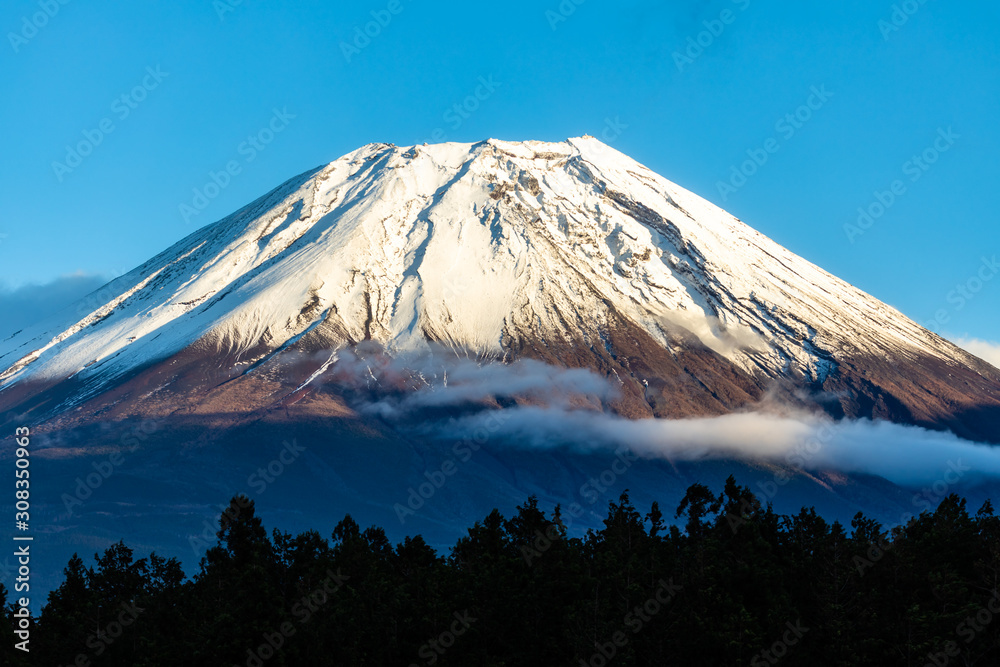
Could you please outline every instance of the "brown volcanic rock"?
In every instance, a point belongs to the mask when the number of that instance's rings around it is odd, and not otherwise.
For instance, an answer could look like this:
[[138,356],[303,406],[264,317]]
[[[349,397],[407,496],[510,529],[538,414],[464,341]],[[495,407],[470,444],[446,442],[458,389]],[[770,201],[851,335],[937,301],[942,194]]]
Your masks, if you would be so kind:
[[1000,372],[983,362],[975,367],[948,363],[930,356],[917,359],[888,359],[869,356],[857,356],[838,361],[838,371],[821,384],[821,388],[837,398],[837,403],[829,411],[835,416],[864,417],[918,425],[934,429],[947,428],[963,438],[1000,444]]
[[621,397],[611,401],[609,407],[627,418],[661,417],[677,418],[721,415],[757,403],[765,393],[764,382],[752,377],[700,343],[673,351],[662,347],[642,329],[620,315],[611,314],[606,332],[602,331],[596,344],[578,335],[567,341],[559,340],[541,341],[512,334],[505,342],[505,347],[512,358],[533,358],[550,364],[592,369],[618,386]]

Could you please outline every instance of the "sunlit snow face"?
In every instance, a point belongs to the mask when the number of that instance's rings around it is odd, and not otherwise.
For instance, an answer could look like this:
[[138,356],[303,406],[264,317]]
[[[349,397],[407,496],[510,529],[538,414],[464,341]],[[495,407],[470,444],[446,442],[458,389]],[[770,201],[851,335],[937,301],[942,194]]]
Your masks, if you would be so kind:
[[371,338],[401,351],[422,349],[431,338],[480,354],[501,355],[511,337],[566,341],[605,325],[612,315],[626,318],[666,348],[679,328],[747,372],[774,376],[790,370],[815,377],[823,358],[814,351],[841,345],[942,354],[940,343],[894,311],[766,239],[731,216],[591,137],[559,143],[497,141],[412,147],[372,144],[291,181],[218,223],[202,229],[153,260],[115,281],[115,292],[0,344],[0,361],[7,383],[29,378],[113,376],[201,341],[240,356],[260,347],[280,348],[311,330],[340,332],[330,346]]

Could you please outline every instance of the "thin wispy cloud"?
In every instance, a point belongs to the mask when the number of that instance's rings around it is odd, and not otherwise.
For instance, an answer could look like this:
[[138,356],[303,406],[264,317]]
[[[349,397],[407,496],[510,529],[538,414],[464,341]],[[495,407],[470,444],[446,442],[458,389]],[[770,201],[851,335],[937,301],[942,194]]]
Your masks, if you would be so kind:
[[617,397],[617,387],[588,369],[558,367],[529,359],[518,360],[507,364],[458,356],[443,349],[436,348],[424,353],[403,355],[393,358],[379,353],[362,356],[348,350],[343,350],[331,368],[330,380],[342,386],[375,390],[378,398],[364,402],[360,411],[390,419],[417,416],[420,410],[480,403],[500,397],[516,397],[553,406],[588,398],[599,402]]

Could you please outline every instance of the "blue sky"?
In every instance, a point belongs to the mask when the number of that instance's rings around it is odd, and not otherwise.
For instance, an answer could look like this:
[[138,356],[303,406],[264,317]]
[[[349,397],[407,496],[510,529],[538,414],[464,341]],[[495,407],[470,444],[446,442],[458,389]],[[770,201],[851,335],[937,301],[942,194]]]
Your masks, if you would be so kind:
[[[198,227],[213,222],[296,174],[371,142],[476,141],[486,138],[559,140],[586,133],[613,138],[612,145],[670,179],[720,205],[780,243],[940,332],[995,341],[1000,339],[1000,282],[982,261],[999,255],[1000,156],[1000,11],[994,3],[856,1],[792,5],[774,0],[732,0],[610,3],[590,0],[480,4],[377,0],[353,3],[210,0],[87,3],[77,0],[10,0],[0,11],[0,83],[7,96],[0,113],[5,158],[0,165],[0,316],[7,325],[40,316],[73,293],[132,268]],[[239,172],[201,201],[196,196],[232,161]],[[86,156],[68,154],[83,141]],[[871,215],[858,226],[859,207]]]

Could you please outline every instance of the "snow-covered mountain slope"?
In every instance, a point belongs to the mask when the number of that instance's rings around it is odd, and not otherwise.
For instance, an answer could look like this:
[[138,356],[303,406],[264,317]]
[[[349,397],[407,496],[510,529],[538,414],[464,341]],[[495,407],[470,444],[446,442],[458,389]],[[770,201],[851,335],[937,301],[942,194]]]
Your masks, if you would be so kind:
[[[78,390],[59,406],[69,408],[155,363],[192,349],[244,373],[290,350],[328,350],[327,368],[337,348],[372,339],[392,351],[412,351],[433,342],[498,361],[528,355],[557,363],[594,367],[623,385],[627,414],[681,415],[725,412],[761,399],[776,382],[834,393],[833,413],[867,415],[963,429],[967,415],[988,423],[1000,405],[1000,372],[913,322],[897,311],[776,244],[727,213],[596,140],[587,136],[560,143],[491,141],[406,147],[367,145],[324,167],[294,178],[252,204],[200,230],[57,317],[0,343],[0,404],[25,400],[15,387],[49,386],[71,377]],[[1000,441],[1000,427],[986,435],[978,425],[967,434]]]

